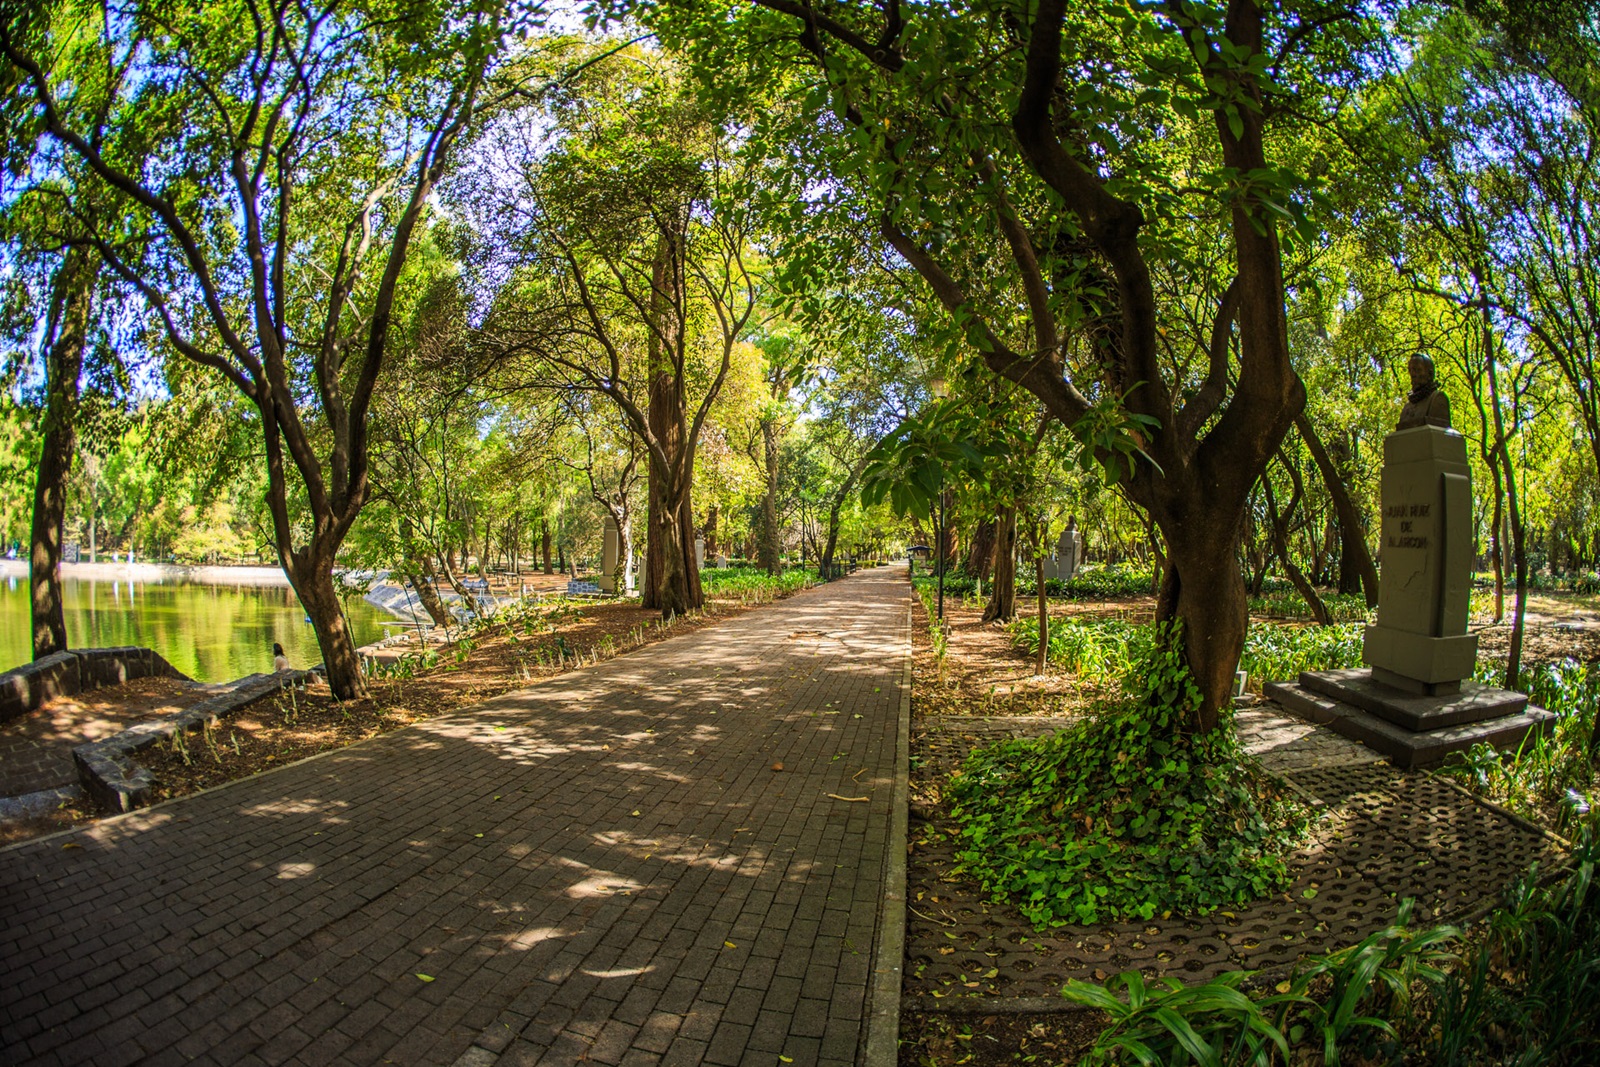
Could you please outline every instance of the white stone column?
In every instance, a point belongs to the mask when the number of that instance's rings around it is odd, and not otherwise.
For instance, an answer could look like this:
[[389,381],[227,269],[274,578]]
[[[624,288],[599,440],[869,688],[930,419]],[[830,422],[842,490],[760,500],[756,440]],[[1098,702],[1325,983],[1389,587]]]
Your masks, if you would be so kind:
[[600,589],[609,593],[617,593],[616,573],[620,556],[620,532],[614,518],[608,513],[604,516],[603,529],[603,545],[601,573],[598,582]]

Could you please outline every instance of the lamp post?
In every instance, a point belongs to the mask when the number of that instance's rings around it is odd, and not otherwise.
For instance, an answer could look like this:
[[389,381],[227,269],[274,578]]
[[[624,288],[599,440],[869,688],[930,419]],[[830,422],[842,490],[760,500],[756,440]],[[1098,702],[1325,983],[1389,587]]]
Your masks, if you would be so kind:
[[[939,501],[936,544],[936,551],[938,555],[938,618],[942,625],[943,617],[945,573],[947,567],[944,472],[941,463],[940,472]],[[929,381],[930,391],[936,399],[943,400],[948,394],[948,385],[946,380],[941,374],[935,374]]]

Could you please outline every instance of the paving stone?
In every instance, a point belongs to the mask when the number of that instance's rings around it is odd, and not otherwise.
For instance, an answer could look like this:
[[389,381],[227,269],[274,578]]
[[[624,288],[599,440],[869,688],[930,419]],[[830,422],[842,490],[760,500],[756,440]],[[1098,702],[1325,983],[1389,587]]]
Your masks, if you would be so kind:
[[[121,1048],[211,1062],[379,1063],[382,1059],[469,1064],[594,1060],[626,1064],[743,1061],[758,1014],[763,1047],[822,1049],[811,1003],[825,1006],[834,1051],[861,1046],[870,968],[848,962],[874,940],[884,883],[909,599],[902,568],[863,573],[720,623],[288,769],[76,831],[69,851],[56,839],[9,848],[0,864],[0,1012],[27,1025],[0,1027],[0,1063],[109,1062],[103,1031]],[[808,1002],[798,998],[803,976],[828,981]],[[841,803],[827,794],[871,797],[867,804]]]
[[[48,1062],[64,1047],[92,1057],[97,1030],[116,1018],[131,1047],[220,1062],[373,1062],[397,1052],[445,1063],[469,1054],[476,1032],[502,1048],[501,1065],[527,1056],[553,1063],[595,1052],[619,1063],[700,1061],[719,1032],[718,1058],[737,1063],[758,1010],[774,1036],[815,1027],[794,1017],[800,975],[846,973],[835,925],[861,936],[877,924],[891,791],[850,781],[862,764],[881,782],[892,781],[908,594],[901,573],[878,570],[302,765],[74,833],[80,850],[43,842],[11,849],[0,867],[0,940],[6,959],[0,1010],[28,1022],[0,1036],[3,1062]],[[860,1021],[866,1001],[866,968],[820,994],[835,1019]],[[722,1001],[736,997],[741,1018],[723,1025]],[[848,807],[826,796],[865,793],[873,800]],[[562,999],[582,1011],[545,1014]]]

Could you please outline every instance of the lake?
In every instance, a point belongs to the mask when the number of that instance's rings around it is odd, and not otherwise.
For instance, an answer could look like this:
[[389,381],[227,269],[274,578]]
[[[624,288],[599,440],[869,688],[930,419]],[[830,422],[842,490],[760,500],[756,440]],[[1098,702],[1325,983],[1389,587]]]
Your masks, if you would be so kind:
[[[135,582],[70,578],[65,580],[67,629],[70,647],[105,647],[135,645],[153,648],[181,672],[203,682],[227,682],[251,673],[272,671],[272,643],[281,642],[293,666],[304,668],[322,662],[314,631],[292,590],[286,586],[240,586],[172,581]],[[31,660],[31,628],[27,577],[0,577],[0,671]],[[398,625],[392,616],[354,597],[346,608],[357,645],[376,641]]]

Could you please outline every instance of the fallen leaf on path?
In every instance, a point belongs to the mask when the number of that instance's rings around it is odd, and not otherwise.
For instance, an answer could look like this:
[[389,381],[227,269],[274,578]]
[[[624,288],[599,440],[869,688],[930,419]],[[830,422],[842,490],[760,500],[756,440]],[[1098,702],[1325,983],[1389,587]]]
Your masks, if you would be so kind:
[[80,843],[70,842],[61,846],[63,850],[72,849],[82,849],[83,847]]
[[783,764],[780,760],[780,762],[775,762],[772,766],[772,771],[781,771],[785,768]]
[[435,980],[434,976],[420,973],[416,973],[415,976],[422,981],[431,983]]

